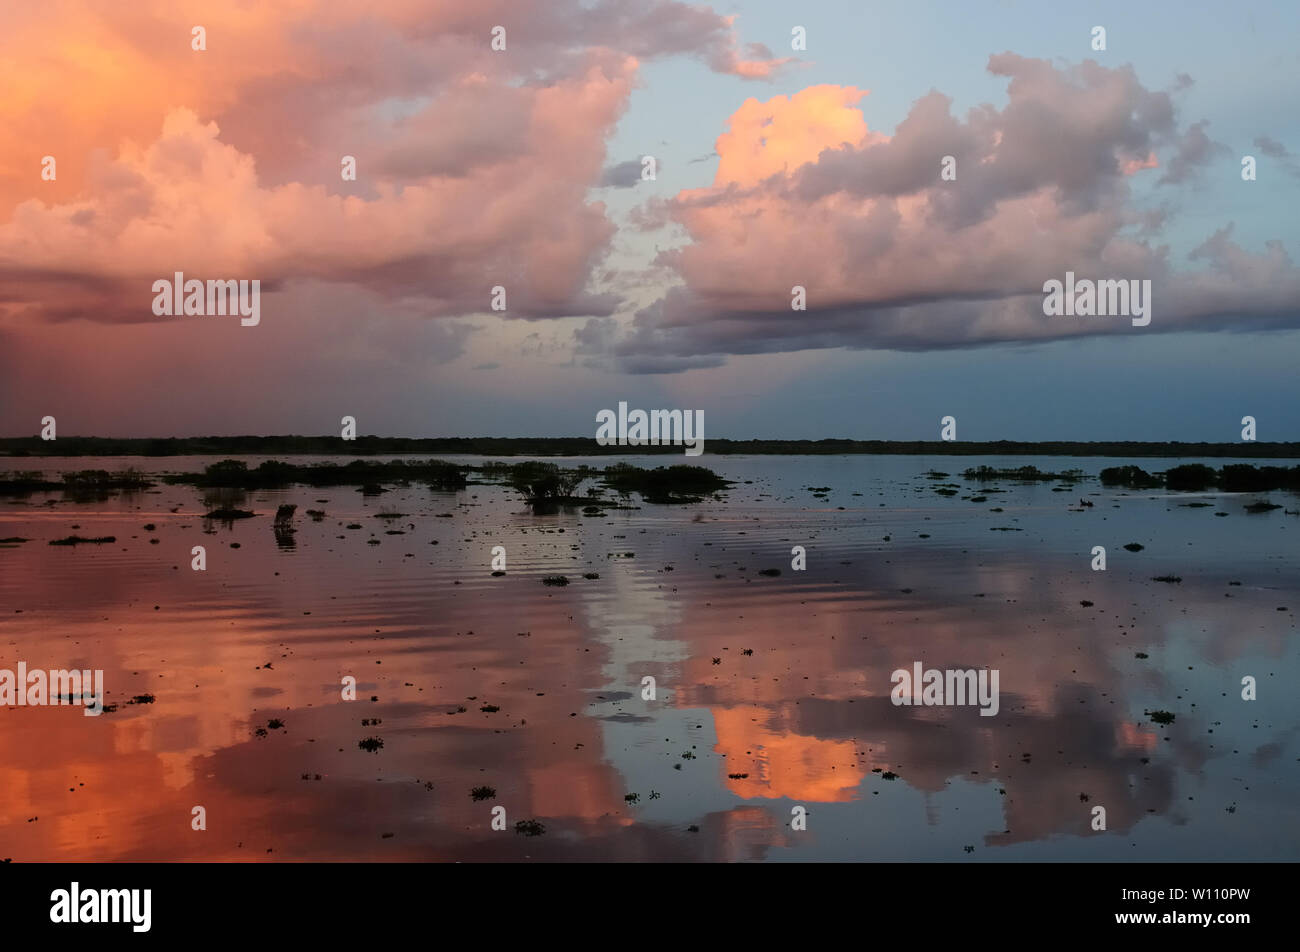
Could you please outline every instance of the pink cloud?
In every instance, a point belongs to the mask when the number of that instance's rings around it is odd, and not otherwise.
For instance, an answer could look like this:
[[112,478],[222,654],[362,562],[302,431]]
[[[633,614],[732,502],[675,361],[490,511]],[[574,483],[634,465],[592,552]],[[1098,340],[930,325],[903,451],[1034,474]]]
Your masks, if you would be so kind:
[[[1183,182],[1217,152],[1199,123],[1180,131],[1168,93],[1144,90],[1130,68],[1104,68],[1091,61],[1067,69],[1006,53],[990,57],[988,70],[1009,80],[1005,107],[977,106],[963,121],[951,116],[948,99],[935,91],[920,99],[890,137],[868,132],[861,89],[828,85],[741,106],[717,141],[718,172],[712,187],[685,191],[648,211],[646,220],[679,225],[689,241],[659,256],[682,282],[642,312],[622,339],[603,327],[578,339],[580,351],[594,355],[596,339],[628,369],[657,373],[716,363],[722,355],[834,347],[932,349],[1132,331],[1127,321],[1049,319],[1042,314],[1043,283],[1070,270],[1085,278],[1151,279],[1154,291],[1152,330],[1296,327],[1300,275],[1279,243],[1251,255],[1220,233],[1193,254],[1190,268],[1174,269],[1166,248],[1145,237],[1164,219],[1137,203],[1128,180],[1167,150],[1173,155],[1163,182]],[[791,311],[791,293],[794,286],[806,287],[808,310]],[[945,155],[955,159],[956,180],[941,177]]]
[[[11,65],[0,85],[0,122],[11,145],[0,157],[0,320],[82,316],[96,321],[151,320],[147,295],[151,279],[180,271],[203,277],[257,277],[277,288],[308,279],[354,284],[403,301],[419,300],[427,317],[484,311],[494,284],[509,290],[509,317],[610,314],[618,299],[592,284],[615,229],[600,202],[588,201],[588,190],[602,179],[606,140],[627,106],[641,60],[668,55],[696,56],[718,72],[769,77],[778,64],[769,57],[742,58],[732,18],[676,1],[491,0],[470,4],[440,0],[383,0],[360,7],[342,0],[295,0],[266,7],[144,0],[108,14],[91,0],[51,0],[40,16],[12,4],[0,12],[0,53]],[[346,183],[338,175],[343,154],[357,157],[358,180]],[[58,178],[47,183],[38,176],[43,153],[57,157]],[[191,26],[205,27],[207,50],[191,50]],[[495,26],[506,28],[506,50],[490,48]]]

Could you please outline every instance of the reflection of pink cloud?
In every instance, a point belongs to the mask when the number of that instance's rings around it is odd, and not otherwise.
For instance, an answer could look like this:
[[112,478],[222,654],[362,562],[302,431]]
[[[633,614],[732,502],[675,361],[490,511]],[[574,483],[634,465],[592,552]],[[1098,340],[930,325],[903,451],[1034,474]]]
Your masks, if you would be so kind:
[[855,763],[855,741],[824,739],[792,731],[781,716],[757,705],[740,705],[733,707],[717,707],[711,710],[718,741],[714,749],[722,755],[727,788],[742,798],[785,798],[823,803],[848,801],[856,798],[858,787],[867,771]]
[[1158,737],[1153,731],[1145,730],[1132,722],[1124,721],[1116,724],[1116,738],[1118,743],[1126,748],[1148,751],[1153,751],[1157,745]]

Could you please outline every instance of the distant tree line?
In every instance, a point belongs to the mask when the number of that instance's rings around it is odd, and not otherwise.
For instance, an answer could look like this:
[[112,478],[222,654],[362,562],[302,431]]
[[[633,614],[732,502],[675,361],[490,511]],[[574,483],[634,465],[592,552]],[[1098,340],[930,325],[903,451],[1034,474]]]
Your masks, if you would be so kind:
[[[65,456],[304,455],[455,454],[507,457],[682,455],[681,446],[601,446],[593,436],[536,438],[461,437],[409,438],[362,436],[345,442],[339,436],[302,436],[291,435],[124,439],[100,437],[62,437],[48,442],[36,436],[0,438],[0,456]],[[1152,442],[1004,441],[975,442],[820,439],[816,440],[750,440],[708,439],[705,453],[715,455],[823,455],[1064,456],[1154,458],[1271,458],[1300,459],[1300,443],[1235,442],[1225,443]]]

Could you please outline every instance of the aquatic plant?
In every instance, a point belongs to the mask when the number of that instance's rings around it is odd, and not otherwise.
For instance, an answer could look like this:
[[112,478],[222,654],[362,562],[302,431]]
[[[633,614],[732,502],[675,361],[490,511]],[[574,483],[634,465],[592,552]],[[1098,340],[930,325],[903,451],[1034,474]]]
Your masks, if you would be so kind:
[[628,495],[633,492],[639,493],[645,501],[658,504],[686,504],[699,502],[704,497],[728,488],[731,483],[705,467],[686,465],[677,465],[647,469],[620,462],[605,468],[601,477],[607,487],[623,495]]
[[570,499],[585,477],[574,470],[564,470],[555,464],[541,461],[527,461],[511,466],[506,477],[507,484],[523,495],[531,503],[556,502]]
[[240,509],[223,507],[209,512],[204,515],[204,519],[212,519],[229,522],[238,519],[252,518],[256,515],[254,512]]
[[1099,479],[1103,486],[1121,486],[1134,489],[1161,488],[1164,484],[1163,478],[1154,475],[1134,465],[1104,468],[1099,475]]
[[1166,488],[1172,491],[1200,491],[1214,487],[1218,481],[1218,475],[1213,468],[1203,464],[1186,464],[1171,468],[1164,473]]

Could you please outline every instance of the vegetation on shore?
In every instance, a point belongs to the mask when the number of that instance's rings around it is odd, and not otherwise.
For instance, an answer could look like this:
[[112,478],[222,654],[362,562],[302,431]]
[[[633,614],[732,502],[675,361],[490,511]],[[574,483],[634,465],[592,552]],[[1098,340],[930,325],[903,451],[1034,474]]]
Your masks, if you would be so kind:
[[[457,454],[508,457],[683,455],[682,446],[600,446],[593,436],[522,438],[473,437],[409,438],[362,436],[344,443],[339,436],[247,436],[124,439],[97,437],[64,437],[48,442],[36,436],[0,438],[0,456],[64,456],[300,455]],[[1276,458],[1300,459],[1300,443],[1257,442],[1209,443],[1113,441],[980,442],[855,440],[839,439],[805,440],[751,440],[709,439],[705,445],[708,454],[826,455],[1067,456],[1151,458]]]

